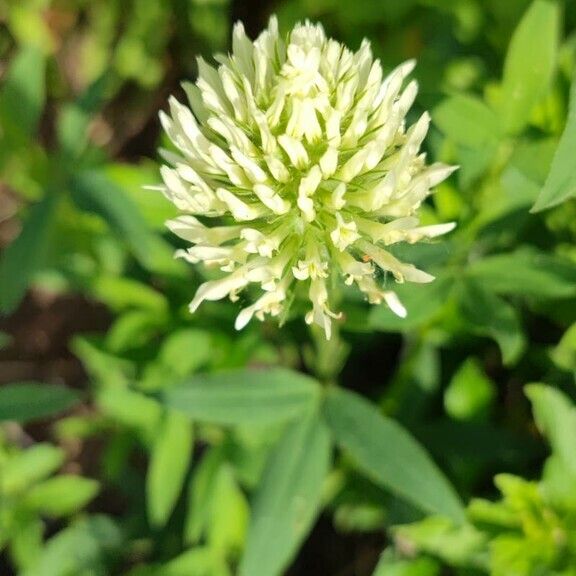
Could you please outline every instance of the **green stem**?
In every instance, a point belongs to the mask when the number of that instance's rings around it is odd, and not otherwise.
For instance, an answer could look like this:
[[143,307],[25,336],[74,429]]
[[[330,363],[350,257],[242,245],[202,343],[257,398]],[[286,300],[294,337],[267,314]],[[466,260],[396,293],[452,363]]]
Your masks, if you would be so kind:
[[313,325],[310,328],[313,344],[313,350],[308,359],[308,363],[310,367],[314,372],[317,378],[327,386],[336,385],[338,378],[348,356],[350,348],[348,344],[341,338],[339,322],[333,322],[331,339],[327,340],[323,330],[320,327]]

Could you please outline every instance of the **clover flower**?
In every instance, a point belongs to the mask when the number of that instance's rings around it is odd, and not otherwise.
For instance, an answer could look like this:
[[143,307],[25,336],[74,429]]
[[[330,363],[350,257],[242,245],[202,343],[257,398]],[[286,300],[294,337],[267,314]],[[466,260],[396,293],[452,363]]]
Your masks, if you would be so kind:
[[341,317],[331,306],[332,279],[339,274],[347,285],[355,284],[373,304],[386,303],[394,313],[404,317],[406,312],[393,290],[383,288],[377,280],[377,269],[392,274],[397,282],[432,282],[433,276],[395,258],[385,247],[401,242],[413,243],[451,231],[453,223],[419,227],[418,208],[434,186],[449,176],[454,168],[440,164],[427,165],[420,148],[430,121],[427,113],[408,128],[404,119],[415,98],[418,86],[413,80],[403,89],[404,80],[414,67],[414,61],[405,62],[384,79],[380,62],[373,58],[368,40],[355,53],[326,36],[322,26],[307,22],[294,28],[284,40],[279,34],[276,18],[272,18],[267,29],[252,43],[240,23],[234,27],[232,54],[217,57],[217,69],[200,59],[197,84],[185,86],[190,106],[170,98],[170,115],[161,113],[161,123],[178,152],[162,152],[169,165],[161,167],[164,193],[184,214],[166,223],[173,232],[193,245],[177,254],[189,261],[220,269],[225,275],[200,285],[189,307],[193,313],[203,302],[229,297],[233,302],[248,285],[256,285],[260,291],[254,302],[240,311],[235,326],[240,330],[255,316],[261,320],[267,314],[284,318],[297,290],[308,294],[311,307],[304,320],[321,326],[330,339],[332,319]]

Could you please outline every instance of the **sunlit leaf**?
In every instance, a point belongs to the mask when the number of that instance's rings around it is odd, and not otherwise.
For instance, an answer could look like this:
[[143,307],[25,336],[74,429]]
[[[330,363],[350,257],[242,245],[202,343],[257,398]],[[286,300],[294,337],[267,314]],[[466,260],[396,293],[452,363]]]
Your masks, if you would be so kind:
[[188,492],[188,506],[184,534],[186,544],[197,544],[208,529],[210,521],[212,503],[214,495],[217,475],[223,463],[222,450],[218,448],[212,448],[204,454],[200,462],[194,469]]
[[209,503],[209,513],[206,538],[212,548],[219,551],[228,556],[238,554],[244,546],[246,537],[250,511],[246,497],[238,484],[233,468],[230,464],[223,462],[215,475],[211,501]]
[[448,518],[432,516],[414,524],[399,527],[394,531],[396,536],[413,549],[425,552],[441,558],[453,565],[462,565],[467,566],[477,555],[482,553],[485,545],[485,537],[481,532],[471,525],[456,525]]
[[59,475],[34,486],[26,495],[24,501],[25,506],[43,515],[57,517],[71,514],[77,512],[92,500],[99,491],[99,483],[92,479],[71,475]]
[[372,576],[440,576],[441,570],[438,561],[425,557],[414,559],[396,558],[391,554],[385,552],[377,566]]
[[[43,520],[35,514],[26,510],[21,510],[14,518],[10,536],[10,555],[19,571],[23,572],[30,567],[34,565],[41,553],[44,545],[44,534],[45,526]],[[0,536],[0,542],[3,540]]]
[[574,439],[576,435],[576,407],[564,393],[552,387],[541,384],[532,384],[526,387],[526,393],[533,405],[534,416],[538,427],[547,438],[553,449],[572,473],[576,474],[576,452],[574,448]]
[[576,196],[576,168],[574,160],[574,152],[576,148],[576,73],[571,85],[568,120],[554,157],[549,175],[532,210],[535,213],[557,205],[570,198]]
[[566,330],[559,342],[554,349],[551,354],[552,359],[557,366],[568,371],[574,371],[576,374],[576,322]]
[[268,370],[239,370],[194,376],[177,386],[172,387],[161,393],[160,398],[166,405],[187,415],[191,419],[228,425],[273,423],[293,418],[310,408],[319,397],[320,389],[316,381],[311,378],[298,373],[283,369],[272,369]]
[[444,404],[447,412],[451,417],[461,420],[467,420],[485,416],[496,395],[496,390],[494,384],[486,375],[477,361],[473,358],[469,358],[460,367],[451,380],[444,394]]
[[12,457],[2,465],[2,474],[0,477],[0,489],[4,495],[21,492],[36,482],[45,478],[57,470],[62,464],[64,460],[64,451],[49,444],[40,443]]
[[61,531],[48,541],[37,562],[22,574],[22,576],[69,576],[73,574],[90,574],[90,576],[105,576],[109,574],[108,562],[113,554],[117,552],[122,543],[122,536],[117,526],[108,518],[104,516],[91,516]]
[[432,116],[433,120],[447,137],[456,143],[472,148],[480,148],[497,143],[501,135],[500,123],[497,115],[481,100],[471,96],[463,95],[456,95],[445,100],[434,110]]
[[159,354],[159,358],[164,365],[170,367],[173,374],[184,376],[194,371],[206,363],[211,359],[213,352],[211,334],[207,331],[195,329],[183,329],[171,333],[166,339]]
[[501,114],[508,132],[513,133],[519,132],[529,120],[532,110],[549,88],[555,70],[560,30],[560,7],[558,2],[547,0],[535,0],[526,11],[511,40],[504,66],[501,100]]
[[375,482],[427,512],[443,514],[459,522],[463,520],[464,514],[461,502],[454,489],[423,448],[403,427],[393,420],[384,416],[371,403],[354,393],[335,387],[328,392],[325,407],[326,419],[336,442],[353,458],[359,469]]
[[304,539],[319,513],[321,489],[329,468],[330,450],[330,440],[328,432],[318,415],[315,413],[290,424],[278,444],[273,450],[256,493],[246,547],[239,571],[239,576],[280,576]]
[[158,571],[153,573],[156,576],[231,576],[231,573],[223,556],[211,548],[199,546],[185,552],[161,567]]
[[169,412],[165,416],[158,433],[152,449],[151,458],[146,480],[148,516],[153,526],[162,527],[168,519],[182,490],[186,474],[192,457],[193,439],[192,426],[188,419],[178,413]]

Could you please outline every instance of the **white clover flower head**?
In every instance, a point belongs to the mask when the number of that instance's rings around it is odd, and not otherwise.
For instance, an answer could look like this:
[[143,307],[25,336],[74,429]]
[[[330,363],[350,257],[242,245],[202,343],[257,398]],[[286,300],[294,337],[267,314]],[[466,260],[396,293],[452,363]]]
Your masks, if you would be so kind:
[[161,113],[161,123],[178,152],[162,152],[168,164],[162,167],[163,192],[184,214],[167,223],[172,231],[193,245],[177,254],[190,261],[221,269],[223,277],[202,283],[189,307],[193,313],[204,300],[237,299],[240,291],[253,284],[259,286],[262,294],[239,314],[235,326],[241,330],[253,317],[284,316],[297,286],[303,284],[312,304],[305,321],[321,326],[329,339],[332,320],[341,316],[330,309],[330,276],[341,275],[346,284],[355,284],[373,304],[385,302],[394,313],[405,317],[406,311],[393,291],[379,287],[375,274],[378,268],[393,275],[397,282],[430,282],[434,277],[394,257],[386,247],[399,242],[413,243],[451,231],[455,223],[419,227],[418,209],[433,187],[450,175],[455,168],[439,164],[427,165],[420,147],[428,129],[429,117],[425,112],[414,125],[406,127],[405,117],[415,98],[418,86],[414,80],[402,87],[415,62],[405,62],[384,79],[380,62],[374,59],[367,40],[356,53],[326,36],[321,25],[298,24],[284,40],[279,34],[276,18],[272,18],[267,29],[252,43],[239,22],[234,28],[232,54],[217,57],[217,69],[200,60],[197,84],[186,86],[189,106],[170,98],[170,115]]

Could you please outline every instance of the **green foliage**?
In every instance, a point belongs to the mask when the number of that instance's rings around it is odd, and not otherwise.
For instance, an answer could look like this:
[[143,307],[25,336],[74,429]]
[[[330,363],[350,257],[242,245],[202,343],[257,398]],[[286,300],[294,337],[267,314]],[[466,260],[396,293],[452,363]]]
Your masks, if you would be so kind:
[[261,371],[237,371],[198,376],[182,384],[170,388],[162,394],[163,401],[172,408],[183,412],[191,418],[226,425],[271,423],[294,418],[311,409],[319,398],[320,390],[316,383],[311,379],[299,374],[280,369]]
[[271,455],[262,476],[255,498],[245,551],[239,571],[242,576],[271,576],[280,575],[306,536],[319,512],[322,484],[330,465],[330,437],[318,414],[313,413],[289,425]]
[[444,395],[444,403],[446,411],[452,418],[461,420],[484,419],[496,396],[496,388],[492,381],[488,379],[475,359],[471,358],[467,360],[462,364],[449,383]]
[[151,451],[151,458],[147,478],[147,496],[148,512],[151,523],[156,526],[164,525],[173,509],[181,491],[190,462],[193,443],[193,435],[190,423],[179,414],[167,413],[157,432],[156,440]]
[[[574,384],[576,373],[576,168],[576,14],[570,2],[559,0],[407,0],[280,0],[276,2],[121,0],[10,0],[0,5],[0,180],[0,571],[27,576],[265,576],[354,573],[360,576],[576,576],[576,481]],[[329,344],[306,330],[299,309],[281,327],[256,322],[238,333],[231,326],[242,302],[210,303],[191,317],[186,307],[198,285],[215,274],[172,258],[180,242],[165,232],[164,222],[175,213],[154,187],[157,183],[158,111],[169,93],[196,98],[189,85],[179,92],[178,82],[195,78],[197,57],[228,50],[232,13],[243,18],[252,35],[275,10],[283,30],[306,18],[321,21],[329,34],[356,48],[366,36],[386,71],[413,57],[420,89],[415,107],[431,110],[433,128],[425,146],[429,159],[459,165],[459,169],[422,208],[422,225],[455,220],[458,228],[440,243],[389,246],[392,252],[430,270],[437,279],[428,285],[393,284],[409,315],[404,320],[343,290],[341,306],[345,316]],[[382,276],[381,285],[391,287],[394,279]]]
[[13,420],[21,423],[58,414],[74,406],[79,401],[76,393],[68,388],[61,386],[52,386],[40,383],[24,382],[7,385],[0,388],[0,421]]
[[48,544],[38,556],[35,562],[23,572],[23,576],[66,576],[70,574],[102,576],[107,575],[110,559],[118,550],[122,543],[121,534],[117,526],[108,518],[104,516],[93,516],[70,526],[51,539]]
[[19,236],[3,253],[0,262],[0,277],[1,281],[0,298],[0,312],[7,313],[13,311],[23,298],[29,282],[42,264],[54,217],[58,202],[58,196],[54,193],[48,193],[43,200],[32,208]]
[[15,138],[23,138],[30,137],[36,132],[45,101],[46,96],[45,69],[45,57],[37,47],[23,47],[19,54],[14,58],[8,73],[4,79],[3,87],[0,93],[0,118],[2,122],[3,129],[13,133]]
[[499,118],[483,101],[475,97],[459,94],[445,100],[434,110],[434,120],[438,127],[454,142],[461,145],[476,149],[484,147],[495,148],[502,137]]
[[435,557],[456,568],[462,568],[456,574],[467,574],[467,569],[476,569],[483,573],[498,576],[513,574],[529,576],[541,574],[573,575],[576,564],[576,491],[573,443],[576,409],[568,397],[549,386],[535,384],[527,386],[527,393],[532,401],[538,427],[549,439],[552,450],[540,481],[531,481],[509,474],[500,474],[495,477],[495,483],[502,496],[497,502],[474,498],[467,507],[469,522],[464,529],[445,517],[431,517],[419,523],[398,527],[395,531],[396,542],[430,556]]
[[547,91],[552,80],[556,64],[560,30],[559,19],[560,7],[558,2],[547,0],[536,0],[529,8],[519,24],[511,40],[504,65],[504,73],[500,97],[502,118],[507,131],[517,134],[527,123],[534,107]]
[[336,442],[349,452],[360,468],[375,481],[412,502],[427,512],[443,512],[458,521],[463,519],[463,511],[460,501],[449,484],[424,451],[408,434],[401,426],[379,414],[368,402],[350,392],[339,390],[328,392],[326,404],[326,419],[335,437]]
[[[37,443],[33,447],[23,450],[15,448],[4,436],[0,436],[0,551],[7,549],[11,558],[22,574],[70,574],[68,564],[78,562],[73,557],[80,553],[72,544],[57,544],[71,539],[66,534],[66,530],[54,537],[44,549],[42,543],[45,527],[43,518],[54,519],[71,516],[79,511],[97,495],[100,486],[97,481],[79,476],[62,474],[54,475],[63,464],[65,457],[64,451],[47,443]],[[104,521],[95,517],[89,521],[99,530],[99,524]],[[60,565],[55,562],[59,553],[67,554]],[[97,534],[86,533],[86,537],[96,538]]]
[[572,82],[570,94],[569,113],[566,125],[553,160],[553,164],[544,186],[539,195],[533,210],[538,211],[557,205],[570,198],[576,197],[576,177],[574,173],[572,158],[573,151],[576,144],[576,77]]

